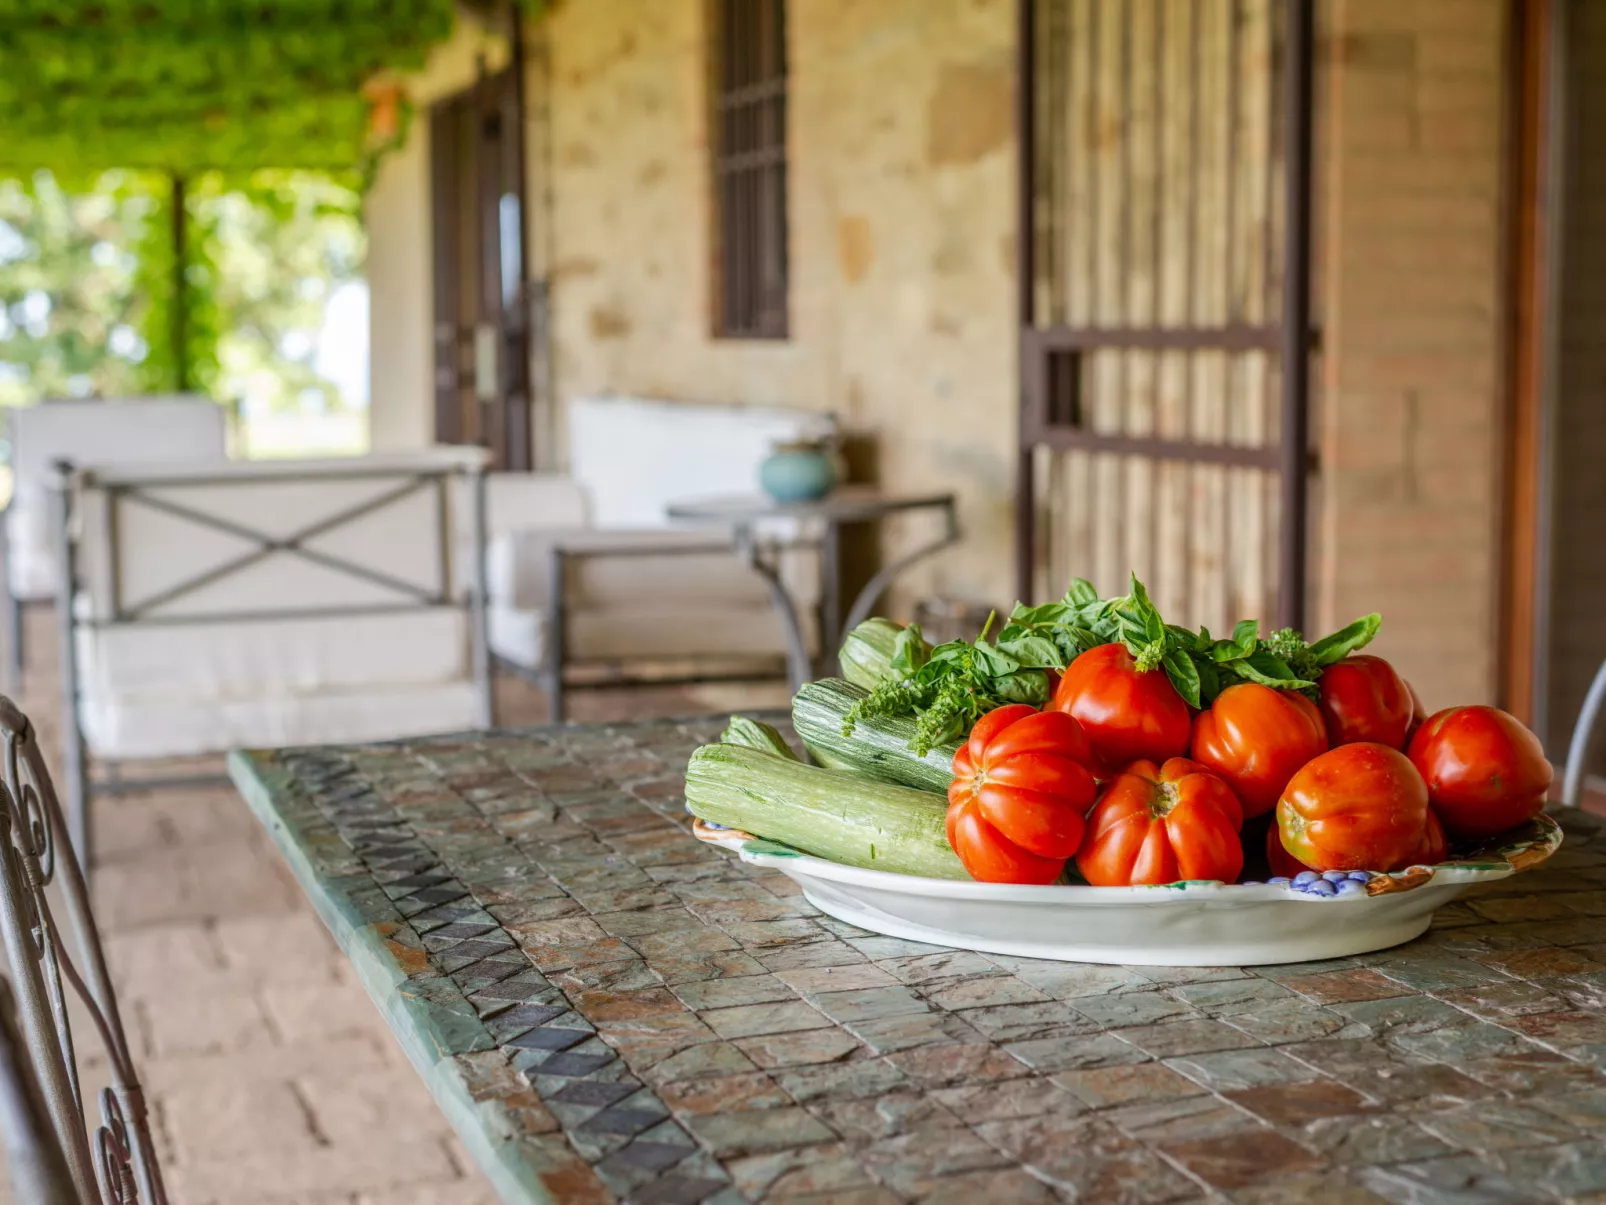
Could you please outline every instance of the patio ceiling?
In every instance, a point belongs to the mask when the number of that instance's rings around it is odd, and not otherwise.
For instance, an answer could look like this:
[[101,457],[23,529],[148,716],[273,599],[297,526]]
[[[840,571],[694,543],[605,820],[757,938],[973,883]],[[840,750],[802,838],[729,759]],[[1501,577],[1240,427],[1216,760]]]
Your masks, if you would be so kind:
[[430,47],[450,34],[456,5],[452,0],[0,0],[0,170],[92,171],[111,167],[154,168],[177,172],[214,168],[247,170],[262,167],[347,169],[359,166],[373,150],[365,85],[383,73],[420,68]]

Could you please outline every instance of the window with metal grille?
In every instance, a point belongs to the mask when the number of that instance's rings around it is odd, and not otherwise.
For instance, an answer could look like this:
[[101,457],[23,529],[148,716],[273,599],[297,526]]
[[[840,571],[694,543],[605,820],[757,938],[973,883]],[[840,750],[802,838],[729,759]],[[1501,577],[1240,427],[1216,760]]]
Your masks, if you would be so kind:
[[712,133],[717,273],[715,335],[736,338],[785,338],[788,332],[787,175],[786,134],[787,78],[785,0],[714,0],[713,72],[714,94]]

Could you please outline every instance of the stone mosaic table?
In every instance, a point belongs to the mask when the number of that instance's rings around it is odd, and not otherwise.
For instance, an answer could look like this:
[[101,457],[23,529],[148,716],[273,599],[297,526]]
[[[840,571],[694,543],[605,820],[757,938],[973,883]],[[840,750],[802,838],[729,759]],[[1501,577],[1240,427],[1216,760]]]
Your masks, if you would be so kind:
[[1568,844],[1549,867],[1485,889],[1444,910],[1427,937],[1395,951],[1316,964],[1175,971],[1048,963],[943,950],[868,934],[819,915],[782,876],[752,871],[687,834],[680,771],[694,745],[715,738],[719,723],[660,723],[492,734],[394,745],[235,754],[232,771],[467,1147],[508,1202],[987,1202],[1083,1201],[1094,1205],[1196,1201],[1501,1205],[1506,1202],[1606,1201],[1606,843],[1592,818],[1570,818]]

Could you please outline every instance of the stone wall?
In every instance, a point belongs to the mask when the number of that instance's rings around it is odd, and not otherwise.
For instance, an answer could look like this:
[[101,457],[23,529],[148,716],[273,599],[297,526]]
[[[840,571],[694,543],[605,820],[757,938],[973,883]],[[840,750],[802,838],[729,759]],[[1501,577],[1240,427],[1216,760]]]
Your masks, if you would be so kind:
[[[598,393],[629,393],[670,399],[781,404],[837,411],[848,426],[875,435],[881,482],[890,489],[952,488],[960,494],[967,543],[907,577],[900,602],[936,590],[1008,601],[1012,585],[1012,504],[1015,426],[1012,0],[810,0],[790,5],[791,339],[773,342],[720,340],[710,337],[712,269],[704,4],[697,0],[570,0],[549,18],[554,347],[558,400]],[[892,533],[893,549],[921,536],[912,529]]]
[[1459,702],[1493,702],[1496,686],[1503,381],[1502,226],[1505,5],[1498,0],[1331,0],[1325,41],[1323,259],[1320,453],[1316,627],[1328,628],[1375,609],[1386,616],[1377,651],[1393,659],[1432,709]]
[[[529,89],[551,124],[532,114],[531,254],[550,267],[557,422],[565,400],[598,392],[831,409],[876,440],[881,481],[891,489],[953,488],[960,494],[966,542],[908,576],[889,609],[906,612],[915,597],[932,591],[1008,603],[1013,593],[1016,408],[1013,85],[1014,0],[808,0],[790,5],[791,339],[773,342],[711,338],[712,247],[707,133],[706,10],[703,0],[563,0],[542,23],[551,69]],[[1312,627],[1323,631],[1375,608],[1388,617],[1378,650],[1397,660],[1431,707],[1495,695],[1502,403],[1502,135],[1505,41],[1503,0],[1324,0],[1318,114],[1318,311],[1322,321]],[[427,309],[380,295],[379,261],[397,253],[424,265],[403,274],[411,289],[427,278],[427,204],[397,199],[423,187],[414,147],[388,164],[373,195],[375,365],[406,343],[397,383],[375,381],[375,430],[428,438]],[[429,85],[461,76],[476,43],[458,38],[432,62]],[[921,536],[895,528],[886,555]]]

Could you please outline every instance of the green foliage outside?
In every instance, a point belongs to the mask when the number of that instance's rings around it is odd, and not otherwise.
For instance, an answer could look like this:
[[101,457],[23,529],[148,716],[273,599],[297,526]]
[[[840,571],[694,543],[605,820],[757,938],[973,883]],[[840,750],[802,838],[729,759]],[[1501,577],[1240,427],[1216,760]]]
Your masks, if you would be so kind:
[[[170,179],[161,173],[108,172],[69,193],[47,172],[25,180],[0,180],[0,405],[26,404],[51,396],[122,395],[174,391],[179,385],[179,357],[173,333],[174,274]],[[301,408],[340,409],[352,403],[316,371],[315,339],[329,294],[343,282],[361,279],[365,248],[356,178],[314,173],[266,170],[229,176],[209,172],[187,181],[184,325],[189,388],[228,402],[249,395],[271,411]]]
[[17,405],[43,397],[85,393],[126,394],[140,390],[145,308],[138,297],[136,248],[157,204],[146,182],[128,173],[107,173],[93,192],[65,194],[48,175],[33,181],[0,181],[0,404]]

